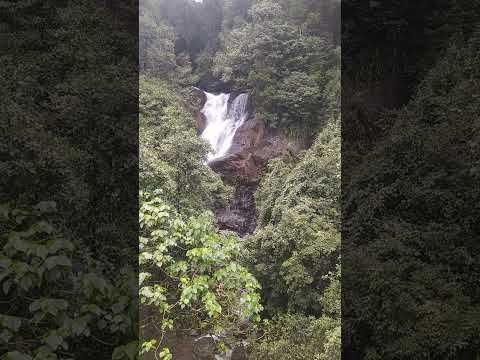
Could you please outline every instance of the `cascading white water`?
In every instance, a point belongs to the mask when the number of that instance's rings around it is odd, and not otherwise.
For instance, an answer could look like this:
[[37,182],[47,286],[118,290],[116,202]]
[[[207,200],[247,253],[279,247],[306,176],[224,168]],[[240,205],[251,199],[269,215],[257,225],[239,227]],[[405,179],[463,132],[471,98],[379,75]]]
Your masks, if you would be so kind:
[[244,122],[248,115],[247,108],[248,94],[244,93],[237,96],[233,101],[229,108],[228,104],[230,95],[222,93],[217,95],[206,92],[206,101],[202,111],[206,119],[206,126],[200,137],[208,141],[214,151],[208,154],[208,161],[224,156],[230,148],[236,131]]

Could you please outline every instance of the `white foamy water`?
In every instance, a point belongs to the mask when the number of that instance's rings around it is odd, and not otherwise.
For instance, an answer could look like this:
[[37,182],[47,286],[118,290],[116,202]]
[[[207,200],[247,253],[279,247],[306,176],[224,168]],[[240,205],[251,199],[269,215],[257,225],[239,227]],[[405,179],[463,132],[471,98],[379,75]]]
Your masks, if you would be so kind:
[[229,108],[228,103],[231,94],[226,94],[222,93],[217,95],[205,92],[207,99],[202,111],[206,119],[206,127],[200,136],[210,143],[213,151],[207,155],[209,161],[225,155],[230,148],[236,131],[244,122],[248,116],[247,108],[248,94],[244,93],[239,95],[232,101]]

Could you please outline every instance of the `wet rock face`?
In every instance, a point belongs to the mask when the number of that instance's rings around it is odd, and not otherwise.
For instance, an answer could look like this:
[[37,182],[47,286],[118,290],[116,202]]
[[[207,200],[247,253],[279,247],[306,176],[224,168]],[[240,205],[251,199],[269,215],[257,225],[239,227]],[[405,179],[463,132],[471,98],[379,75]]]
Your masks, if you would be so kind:
[[290,150],[290,145],[286,137],[278,131],[267,127],[263,122],[255,118],[250,118],[236,132],[230,149],[225,156],[209,163],[210,167],[222,176],[227,182],[237,183],[233,203],[227,208],[215,208],[214,212],[216,216],[218,228],[234,231],[241,236],[254,232],[256,225],[256,216],[254,194],[260,179],[261,173],[268,161],[285,153]]
[[206,126],[206,118],[204,114],[200,111],[195,111],[195,117],[197,132],[197,134],[201,134],[204,130]]
[[201,111],[205,104],[207,100],[206,94],[200,89],[192,86],[192,90],[194,95],[193,103],[191,104],[194,109],[194,116],[196,124],[197,134],[201,134],[206,126],[206,120],[205,116]]
[[[219,229],[233,231],[242,236],[254,232],[256,225],[256,219],[254,195],[262,172],[269,160],[289,152],[297,152],[302,146],[292,145],[284,134],[280,131],[267,126],[262,120],[254,116],[254,103],[253,96],[249,96],[247,110],[249,117],[236,131],[229,150],[223,157],[217,158],[209,162],[209,166],[216,172],[220,174],[225,181],[231,184],[236,184],[234,200],[229,207],[214,206],[214,211]],[[197,107],[195,114],[198,134],[202,133],[206,125],[206,119],[201,110],[207,99],[200,98],[201,107]],[[229,106],[234,100],[242,91],[230,93]],[[206,98],[205,94],[200,89],[197,94]]]
[[219,207],[215,207],[214,211],[217,224],[220,230],[228,230],[233,231],[242,236],[254,232],[256,225],[256,215],[254,195],[257,185],[255,184],[250,184],[246,185],[238,185],[236,188],[233,202],[228,208]]
[[216,344],[215,339],[211,336],[207,335],[199,338],[194,341],[193,346],[193,360],[215,360]]
[[214,160],[209,163],[210,167],[224,178],[228,182],[237,184],[232,204],[228,208],[215,207],[214,211],[219,229],[233,231],[242,236],[254,232],[256,225],[256,215],[254,195],[262,171],[269,160],[285,153],[290,148],[287,138],[278,131],[267,127],[263,122],[255,118],[249,118],[236,132],[231,147],[225,156]]
[[217,172],[228,179],[235,179],[241,183],[250,184],[258,182],[261,172],[268,161],[289,151],[289,142],[285,135],[274,129],[266,127],[262,121],[255,118],[251,118],[244,123],[236,132],[230,149],[225,156],[214,160],[209,165]]
[[192,105],[193,107],[199,111],[202,109],[207,99],[207,97],[203,90],[200,89],[196,87],[193,87],[191,88],[195,97],[194,98],[194,102]]

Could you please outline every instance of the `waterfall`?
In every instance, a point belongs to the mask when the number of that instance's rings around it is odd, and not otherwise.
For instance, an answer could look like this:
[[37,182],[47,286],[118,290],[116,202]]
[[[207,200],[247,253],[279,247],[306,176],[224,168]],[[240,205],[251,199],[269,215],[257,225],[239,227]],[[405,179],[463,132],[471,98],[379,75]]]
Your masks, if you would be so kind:
[[229,106],[229,102],[230,94],[226,94],[222,93],[217,95],[206,92],[206,101],[202,111],[206,119],[206,126],[201,135],[202,138],[208,141],[214,151],[208,154],[208,161],[224,156],[230,148],[236,131],[243,123],[247,118],[248,114],[247,109],[248,94],[244,93],[237,96]]

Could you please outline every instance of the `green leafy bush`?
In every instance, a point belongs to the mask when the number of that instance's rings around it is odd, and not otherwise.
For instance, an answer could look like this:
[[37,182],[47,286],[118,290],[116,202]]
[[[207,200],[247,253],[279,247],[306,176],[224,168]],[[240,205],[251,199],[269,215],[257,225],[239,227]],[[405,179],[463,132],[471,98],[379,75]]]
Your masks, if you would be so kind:
[[319,299],[326,285],[322,276],[333,270],[338,259],[340,243],[339,222],[340,170],[340,145],[339,130],[336,125],[329,125],[319,136],[314,145],[297,160],[289,158],[272,161],[269,166],[269,173],[264,176],[256,193],[256,197],[259,226],[256,232],[244,240],[245,255],[255,275],[262,284],[266,309],[273,311],[297,310],[312,314],[320,314],[322,309]]
[[[62,236],[55,226],[56,215],[56,202],[42,202],[33,207],[13,208],[6,204],[1,206],[0,216],[2,221],[0,236],[0,291],[3,299],[0,316],[0,351],[5,355],[0,359],[44,359],[53,360],[81,354],[88,355],[85,343],[96,347],[97,352],[111,358],[111,342],[129,336],[134,330],[135,308],[133,299],[138,295],[132,293],[131,280],[131,271],[127,267],[110,281],[101,272],[102,267],[90,257],[88,248],[78,249],[74,242]],[[132,342],[115,349],[116,359],[133,359],[136,354],[137,342]]]
[[[142,192],[139,218],[141,231],[139,260],[140,264],[140,287],[139,291],[142,309],[142,328],[145,340],[143,347],[144,351],[160,352],[160,347],[164,347],[163,339],[167,332],[182,328],[195,329],[220,335],[234,336],[239,334],[239,323],[248,320],[258,321],[261,309],[258,281],[238,262],[239,251],[238,240],[235,236],[219,235],[212,224],[211,214],[184,219],[162,200],[158,191],[153,194]],[[157,326],[160,330],[159,338],[149,339],[147,334]],[[163,357],[168,358],[169,351],[163,348]]]
[[327,277],[330,282],[321,299],[324,311],[324,315],[318,318],[311,316],[306,316],[299,313],[293,313],[275,316],[272,320],[266,322],[263,328],[264,334],[258,339],[253,339],[249,347],[251,358],[258,360],[268,360],[272,359],[285,360],[302,360],[306,359],[321,360],[327,360],[340,359],[341,353],[341,318],[340,285],[340,272],[339,267],[335,273],[330,273]]
[[244,256],[253,273],[262,285],[262,299],[266,310],[265,315],[273,319],[263,327],[264,335],[251,341],[250,351],[254,359],[310,359],[327,360],[340,358],[340,321],[341,317],[340,294],[340,242],[339,219],[340,183],[340,133],[338,123],[332,122],[320,133],[312,147],[296,158],[290,156],[271,161],[267,172],[262,179],[256,194],[258,227],[253,235],[246,237],[242,245]]
[[344,230],[348,235],[349,243],[342,255],[347,257],[351,270],[342,275],[348,286],[345,296],[352,311],[346,319],[345,328],[351,335],[352,343],[364,352],[360,356],[369,359],[415,359],[432,358],[455,359],[478,352],[480,345],[478,340],[479,324],[477,315],[480,310],[477,277],[472,277],[472,272],[480,265],[480,250],[478,241],[479,193],[475,190],[479,182],[479,125],[480,99],[476,94],[480,82],[479,35],[478,30],[469,42],[457,36],[444,56],[431,70],[419,86],[415,95],[408,105],[395,113],[394,123],[385,141],[380,141],[364,158],[361,164],[351,171],[343,208],[345,221]]
[[214,60],[214,72],[225,81],[233,81],[237,87],[251,90],[254,93],[258,116],[272,126],[286,128],[295,133],[310,134],[321,127],[330,116],[327,111],[330,89],[327,85],[334,74],[331,70],[339,67],[339,57],[328,37],[310,34],[299,29],[289,18],[280,4],[267,0],[254,2],[249,13],[250,21],[224,33],[223,40],[223,47],[218,51]]

